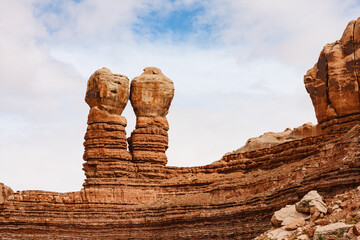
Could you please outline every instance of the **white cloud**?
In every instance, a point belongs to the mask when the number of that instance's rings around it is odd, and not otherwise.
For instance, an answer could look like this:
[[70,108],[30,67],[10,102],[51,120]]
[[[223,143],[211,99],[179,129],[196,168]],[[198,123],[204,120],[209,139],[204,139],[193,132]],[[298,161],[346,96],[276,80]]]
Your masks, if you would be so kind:
[[342,32],[349,21],[358,17],[360,6],[356,0],[320,0],[316,1],[306,0],[295,0],[291,1],[277,0],[272,1],[262,0],[246,1],[248,0],[233,0],[221,1],[213,0],[207,6],[207,10],[203,16],[198,17],[202,23],[213,22],[215,19],[218,27],[217,36],[226,42],[234,44],[244,44],[248,46],[251,51],[252,60],[258,58],[264,57],[269,58],[279,58],[280,60],[300,68],[310,68],[317,57],[321,49],[326,43],[335,41],[340,38]]

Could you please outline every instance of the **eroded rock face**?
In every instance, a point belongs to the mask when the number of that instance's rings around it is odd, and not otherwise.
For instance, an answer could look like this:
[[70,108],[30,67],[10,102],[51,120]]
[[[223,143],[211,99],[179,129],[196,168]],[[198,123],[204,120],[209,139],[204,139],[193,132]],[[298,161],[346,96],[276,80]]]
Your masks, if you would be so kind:
[[129,81],[127,77],[119,74],[113,74],[108,68],[103,68],[96,71],[88,80],[87,89],[85,100],[91,108],[88,117],[88,127],[85,136],[85,140],[84,144],[85,148],[84,159],[85,160],[84,167],[86,178],[84,186],[107,185],[114,181],[113,179],[128,175],[124,169],[124,162],[130,162],[131,156],[127,149],[127,145],[125,128],[127,124],[126,119],[120,115],[123,111],[128,101],[129,95]]
[[[39,191],[22,191],[10,196],[4,204],[0,204],[0,238],[9,239],[180,239],[188,238],[195,239],[251,239],[271,227],[270,219],[274,212],[287,204],[294,204],[311,189],[317,189],[325,199],[360,184],[360,143],[358,139],[360,135],[360,126],[356,126],[345,135],[328,135],[292,141],[273,147],[234,156],[230,159],[205,166],[188,168],[172,167],[157,168],[159,165],[145,164],[136,164],[135,172],[141,169],[142,179],[139,175],[131,176],[132,183],[119,178],[119,184],[106,188],[95,186],[90,188],[86,187],[78,192],[66,193],[58,193]],[[164,174],[164,178],[153,178],[160,170]]]
[[288,128],[284,131],[275,133],[276,132],[268,132],[258,137],[255,137],[248,139],[245,145],[231,153],[225,154],[227,155],[252,151],[259,150],[265,148],[273,147],[280,144],[287,142],[301,139],[309,137],[313,137],[321,134],[321,129],[319,129],[318,125],[314,125],[311,123],[306,123],[301,126],[293,129],[292,130]]
[[[360,17],[358,20],[349,22],[340,40],[326,45],[320,54],[318,62],[308,71],[304,77],[305,86],[312,100],[315,110],[318,122],[325,129],[332,125],[343,122],[348,122],[352,120],[358,121],[359,117],[353,117],[354,114],[358,115],[360,112],[359,89],[359,74],[360,52]],[[347,120],[338,120],[345,117],[347,117]]]
[[129,139],[129,147],[133,157],[133,162],[144,162],[164,165],[168,162],[165,153],[168,147],[168,136],[167,132],[169,128],[168,122],[166,118],[172,100],[174,96],[174,85],[172,81],[164,75],[162,73],[160,69],[153,67],[147,67],[141,75],[133,79],[131,83],[130,100],[137,118],[136,123],[136,128],[132,133]]
[[2,204],[6,201],[9,196],[13,194],[13,190],[9,187],[7,186],[2,183],[0,183],[0,204]]
[[127,77],[123,75],[119,74],[114,74],[108,69],[104,67],[104,68],[97,70],[89,79],[87,84],[87,88],[85,100],[91,108],[96,107],[107,112],[111,114],[120,115],[123,111],[128,101],[129,95],[129,81]]

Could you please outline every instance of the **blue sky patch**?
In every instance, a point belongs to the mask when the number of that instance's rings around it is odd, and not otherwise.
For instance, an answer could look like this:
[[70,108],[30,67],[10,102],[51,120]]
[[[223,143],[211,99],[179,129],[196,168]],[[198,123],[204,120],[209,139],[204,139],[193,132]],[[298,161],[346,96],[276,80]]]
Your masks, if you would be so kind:
[[148,14],[143,16],[139,16],[137,23],[134,24],[132,28],[135,33],[151,40],[159,40],[165,37],[170,37],[170,41],[181,42],[185,42],[191,38],[193,40],[194,38],[201,41],[208,40],[210,39],[212,30],[212,24],[198,24],[198,16],[204,13],[204,8],[201,6],[193,6],[195,7],[184,9],[176,9],[167,14],[165,14],[160,11],[152,11]]

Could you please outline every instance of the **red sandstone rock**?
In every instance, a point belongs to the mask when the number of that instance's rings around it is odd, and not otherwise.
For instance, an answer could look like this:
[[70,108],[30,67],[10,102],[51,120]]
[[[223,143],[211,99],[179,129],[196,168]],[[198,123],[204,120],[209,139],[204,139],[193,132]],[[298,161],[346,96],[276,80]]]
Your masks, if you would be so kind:
[[321,218],[323,219],[318,219],[314,222],[316,225],[320,225],[323,226],[328,224],[329,223],[327,219]]
[[306,224],[304,218],[298,218],[300,219],[295,219],[287,224],[285,227],[285,230],[290,231],[294,230],[305,225]]
[[[224,239],[231,238],[250,239],[270,227],[270,218],[274,210],[287,203],[294,203],[310,189],[316,189],[327,197],[360,184],[359,138],[360,134],[360,126],[355,126],[353,130],[344,135],[325,135],[288,142],[274,147],[251,152],[246,155],[238,156],[230,161],[199,167],[187,168],[167,167],[157,168],[157,166],[137,164],[134,169],[139,175],[132,175],[128,172],[129,178],[109,179],[108,187],[101,187],[97,185],[87,186],[79,192],[69,193],[55,193],[39,191],[22,191],[9,196],[5,203],[0,206],[0,238],[21,239],[116,239],[152,239],[156,238],[175,239],[190,235],[192,239],[207,238]],[[159,174],[163,174],[163,178],[158,178]],[[123,164],[124,168],[131,165]]]
[[167,159],[165,153],[168,147],[168,137],[167,133],[169,126],[166,117],[172,100],[174,96],[174,85],[172,81],[164,75],[162,73],[160,69],[153,67],[148,67],[144,69],[143,74],[133,79],[131,83],[130,99],[135,113],[137,117],[136,128],[132,133],[129,139],[129,146],[134,162],[145,162],[155,164],[165,165],[167,163]]
[[89,79],[87,85],[87,90],[85,100],[91,108],[97,106],[100,110],[104,110],[112,114],[121,115],[127,103],[129,96],[129,81],[127,77],[123,75],[117,74],[113,74],[108,68],[103,68],[96,71]]
[[11,188],[7,186],[2,183],[0,183],[0,204],[3,204],[9,196],[13,194],[13,192]]
[[295,128],[292,130],[288,128],[283,132],[273,133],[275,132],[269,132],[265,133],[261,136],[248,139],[245,145],[237,150],[231,153],[226,154],[226,155],[246,152],[253,151],[265,148],[273,147],[280,144],[287,142],[309,137],[317,136],[317,135],[321,134],[321,129],[319,129],[318,125],[314,125],[311,123],[306,123],[299,127]]
[[85,100],[89,104],[90,108],[88,119],[88,127],[85,136],[85,140],[84,144],[85,148],[84,159],[85,160],[84,167],[86,178],[84,186],[88,187],[93,186],[107,186],[110,184],[118,184],[116,178],[127,178],[128,174],[128,168],[124,172],[124,167],[132,158],[130,154],[127,150],[127,142],[125,129],[127,122],[125,118],[120,115],[124,109],[127,103],[129,95],[129,81],[127,77],[119,74],[112,74],[109,69],[103,68],[94,73],[89,79]]
[[359,122],[359,117],[353,117],[354,114],[358,115],[360,112],[359,89],[359,73],[360,51],[360,19],[350,22],[346,28],[340,40],[326,45],[320,54],[319,60],[312,69],[308,70],[304,78],[306,88],[311,97],[319,124],[325,129],[335,123],[341,123],[341,118],[348,118],[342,122],[355,121]]
[[359,236],[360,234],[360,222],[358,223],[356,223],[353,227],[353,233],[357,236]]

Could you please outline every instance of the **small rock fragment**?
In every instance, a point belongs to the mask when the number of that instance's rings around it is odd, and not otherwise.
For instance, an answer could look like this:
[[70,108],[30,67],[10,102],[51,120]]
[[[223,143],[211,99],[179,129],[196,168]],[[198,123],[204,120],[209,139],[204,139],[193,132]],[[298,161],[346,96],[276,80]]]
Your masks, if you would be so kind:
[[296,219],[292,221],[285,226],[285,230],[292,231],[290,230],[294,230],[305,225],[305,221],[304,218],[298,218],[300,219]]
[[307,240],[310,238],[305,234],[299,236],[295,239],[300,240]]
[[323,226],[328,224],[328,220],[324,219],[317,219],[315,222],[316,225],[319,225]]
[[353,227],[353,232],[356,236],[360,236],[360,222],[358,223],[356,223]]

